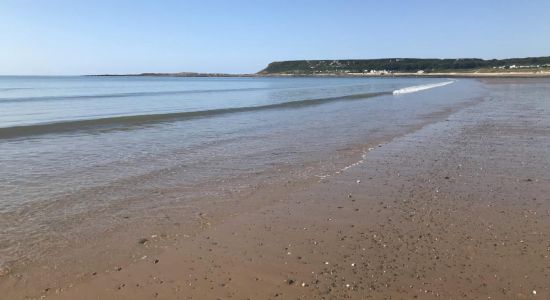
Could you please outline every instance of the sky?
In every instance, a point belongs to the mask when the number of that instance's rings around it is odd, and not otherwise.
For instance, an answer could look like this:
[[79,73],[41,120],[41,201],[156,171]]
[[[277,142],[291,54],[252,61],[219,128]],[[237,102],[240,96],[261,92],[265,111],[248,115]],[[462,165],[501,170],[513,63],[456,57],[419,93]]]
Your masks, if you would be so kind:
[[482,58],[500,58],[538,56],[550,56],[550,0],[544,0],[347,0],[334,1],[314,0],[218,0],[186,1],[150,0],[0,0],[0,75],[73,75],[115,73],[122,74],[148,72],[178,72],[182,71],[244,73],[257,72],[273,61],[307,59],[358,59],[400,57],[441,58],[475,57]]

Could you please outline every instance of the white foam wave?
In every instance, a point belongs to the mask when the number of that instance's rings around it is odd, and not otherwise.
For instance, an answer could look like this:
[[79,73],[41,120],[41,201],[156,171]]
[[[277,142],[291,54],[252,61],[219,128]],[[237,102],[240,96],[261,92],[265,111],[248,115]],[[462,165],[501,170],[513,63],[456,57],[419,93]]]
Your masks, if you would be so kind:
[[[321,181],[330,177],[333,175],[337,175],[340,174],[349,169],[355,167],[364,163],[367,157],[368,152],[372,151],[376,148],[370,147],[372,148],[368,148],[368,150],[364,150],[360,160],[356,161],[356,162],[344,167],[333,174],[316,175],[320,180]],[[382,144],[377,145],[380,147]]]
[[414,86],[404,88],[393,91],[393,95],[412,93],[433,88],[440,87],[454,83],[454,81],[449,81],[445,82],[430,84]]

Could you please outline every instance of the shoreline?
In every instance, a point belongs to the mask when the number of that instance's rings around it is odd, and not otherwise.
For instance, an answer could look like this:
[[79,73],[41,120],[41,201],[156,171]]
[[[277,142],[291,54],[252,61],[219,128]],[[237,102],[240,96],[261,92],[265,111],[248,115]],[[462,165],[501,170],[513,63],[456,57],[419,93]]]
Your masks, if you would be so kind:
[[252,78],[271,77],[289,78],[296,77],[301,77],[322,78],[326,77],[357,78],[389,78],[393,77],[432,78],[514,78],[550,78],[550,71],[545,71],[541,72],[498,72],[494,73],[472,72],[427,73],[420,74],[416,73],[403,73],[375,74],[351,73],[334,73],[312,74],[280,74],[276,73],[270,74],[228,74],[206,73],[187,74],[169,73],[124,74],[111,74],[89,75],[81,75],[88,77],[157,77],[190,78],[229,78],[233,77],[240,78],[254,77]]
[[[51,256],[63,258],[43,261],[25,263],[11,268],[9,275],[0,279],[0,291],[13,292],[10,297],[16,299],[27,297],[51,296],[74,286],[94,280],[96,276],[108,274],[140,262],[144,256],[151,258],[169,248],[175,247],[175,243],[181,243],[218,224],[225,222],[244,214],[256,213],[258,209],[279,203],[278,197],[319,184],[320,181],[336,176],[345,169],[353,166],[363,160],[362,155],[379,144],[418,129],[437,120],[442,120],[450,113],[472,104],[468,102],[456,104],[457,106],[423,116],[420,123],[407,128],[405,132],[397,133],[388,132],[382,136],[378,135],[372,143],[349,145],[328,157],[324,158],[323,164],[332,166],[324,171],[319,163],[311,162],[296,167],[274,166],[271,176],[275,182],[267,184],[257,182],[249,188],[232,191],[222,191],[220,195],[207,198],[198,198],[168,210],[148,213],[152,216],[165,216],[159,219],[143,219],[138,216],[114,215],[109,218],[122,218],[125,222],[95,236],[85,237],[86,246],[67,244],[68,252],[51,252]],[[176,199],[182,194],[189,194],[191,190],[177,188],[172,190],[160,190],[157,196],[166,199]],[[211,190],[212,182],[194,188],[201,190]],[[305,172],[310,174],[305,177],[300,174]],[[146,238],[146,243],[139,243]]]
[[[399,298],[514,298],[536,295],[543,297],[550,295],[550,290],[546,287],[547,233],[550,228],[548,198],[548,171],[543,163],[548,157],[544,150],[550,145],[545,125],[550,123],[540,99],[525,96],[518,101],[519,86],[509,91],[502,80],[485,79],[491,94],[483,100],[475,100],[467,105],[425,116],[424,122],[399,135],[383,137],[369,144],[351,146],[338,155],[338,165],[329,176],[290,180],[288,173],[272,174],[281,180],[272,185],[258,185],[242,192],[229,192],[220,197],[205,198],[164,213],[165,217],[159,220],[135,219],[130,216],[128,227],[138,226],[138,230],[115,228],[97,237],[100,241],[93,247],[79,251],[65,262],[69,265],[93,258],[89,263],[78,267],[51,265],[34,270],[34,276],[15,270],[0,280],[0,291],[9,298],[100,299],[255,298],[376,298],[389,296]],[[538,83],[526,79],[518,81],[527,89]],[[162,197],[168,198],[183,191],[163,191]],[[295,170],[315,168],[305,164]]]

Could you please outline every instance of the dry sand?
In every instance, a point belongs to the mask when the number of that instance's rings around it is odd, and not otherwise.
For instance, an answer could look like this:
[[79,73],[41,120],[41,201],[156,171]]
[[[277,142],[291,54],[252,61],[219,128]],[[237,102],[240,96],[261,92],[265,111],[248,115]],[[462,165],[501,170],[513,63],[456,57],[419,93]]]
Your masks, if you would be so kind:
[[[361,162],[339,174],[276,186],[260,187],[251,193],[230,195],[222,200],[205,201],[189,210],[193,217],[178,218],[179,212],[168,216],[164,224],[143,234],[142,240],[106,234],[105,260],[80,268],[81,274],[75,277],[47,277],[49,270],[43,271],[40,279],[11,273],[0,283],[1,299],[39,298],[56,299],[411,299],[487,299],[550,298],[550,151],[550,105],[541,106],[540,97],[521,99],[519,87],[494,79],[489,84],[492,90],[487,99],[402,137],[364,147],[371,148]],[[116,256],[117,243],[132,244],[132,259],[117,265],[109,256]],[[530,81],[519,81],[524,86]]]

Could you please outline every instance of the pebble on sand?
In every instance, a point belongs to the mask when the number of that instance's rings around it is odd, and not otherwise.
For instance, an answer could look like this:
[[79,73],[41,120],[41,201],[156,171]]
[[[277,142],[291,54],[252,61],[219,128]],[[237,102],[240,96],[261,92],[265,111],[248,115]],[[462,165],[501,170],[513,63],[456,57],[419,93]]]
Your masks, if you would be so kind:
[[0,265],[0,277],[3,277],[8,275],[9,271],[10,270],[6,267],[4,267]]

